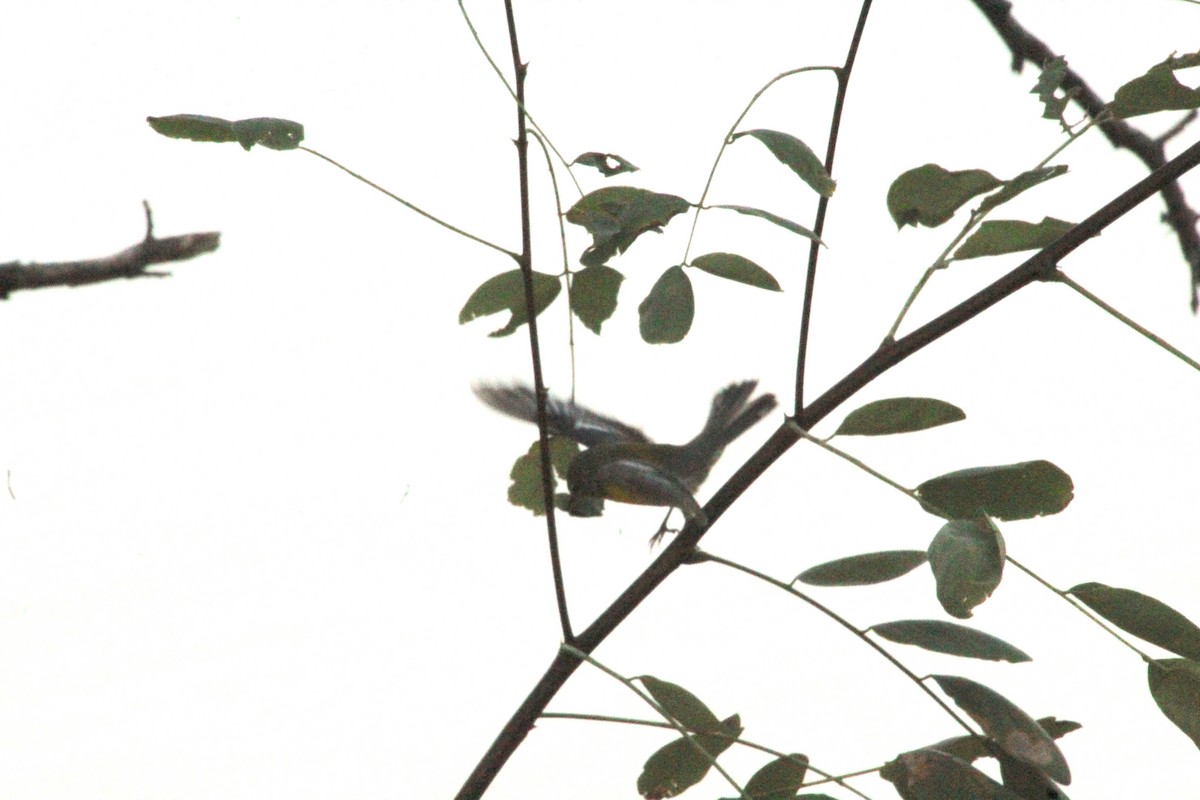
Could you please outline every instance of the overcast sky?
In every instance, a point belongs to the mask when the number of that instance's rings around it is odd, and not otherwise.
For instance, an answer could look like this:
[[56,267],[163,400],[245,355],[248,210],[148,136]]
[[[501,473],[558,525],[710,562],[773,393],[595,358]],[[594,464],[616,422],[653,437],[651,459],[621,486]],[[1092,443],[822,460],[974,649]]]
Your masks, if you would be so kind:
[[[6,113],[0,261],[81,258],[117,252],[143,236],[142,199],[153,205],[158,235],[221,230],[219,252],[171,267],[172,278],[19,293],[0,306],[4,352],[0,460],[14,496],[0,495],[0,797],[26,799],[450,797],[553,656],[559,637],[541,522],[505,503],[508,468],[535,433],[478,405],[470,384],[528,375],[526,333],[490,340],[499,317],[459,326],[456,315],[473,288],[512,262],[432,224],[307,154],[165,140],[146,126],[146,115],[280,116],[304,123],[307,144],[466,230],[515,250],[519,245],[512,105],[452,2],[28,3],[8,12],[0,37],[0,95]],[[1012,555],[1062,589],[1090,579],[1141,590],[1200,620],[1195,512],[1198,375],[1059,286],[1035,285],[884,376],[817,432],[827,435],[849,408],[883,396],[932,395],[965,408],[967,421],[923,434],[844,443],[857,456],[905,485],[957,468],[1048,458],[1073,475],[1077,498],[1060,516],[1002,525]],[[894,176],[927,162],[1010,177],[1040,162],[1060,138],[988,25],[969,2],[879,2],[868,25],[844,120],[815,311],[809,381],[814,396],[872,352],[919,276],[958,228],[894,230],[883,200]],[[787,68],[842,62],[856,4],[799,2],[558,2],[516,4],[532,114],[567,158],[592,149],[619,153],[642,168],[628,183],[697,200],[723,135],[759,86]],[[704,565],[674,575],[596,654],[624,675],[651,674],[689,687],[722,717],[739,711],[748,737],[836,772],[864,769],[959,731],[917,688],[830,621],[728,570]],[[721,249],[753,256],[784,284],[777,296],[696,276],[697,322],[682,345],[649,347],[638,340],[636,307],[663,268],[679,261],[691,221],[682,217],[611,263],[629,276],[601,338],[575,327],[579,398],[671,442],[692,436],[718,386],[753,377],[789,405],[805,243],[762,222],[702,216],[692,254]],[[1033,664],[995,666],[893,647],[917,673],[958,673],[992,685],[1032,714],[1079,720],[1086,727],[1062,740],[1078,798],[1171,797],[1193,783],[1196,747],[1154,708],[1138,658],[1013,569],[971,623],[1030,652]],[[704,547],[788,580],[808,566],[851,553],[926,546],[939,523],[896,492],[811,447],[795,447],[707,536]],[[1067,57],[1103,96],[1172,53],[1194,51],[1200,11],[1178,0],[1016,2],[1017,18]],[[1152,199],[1063,263],[1076,279],[1198,358],[1200,327],[1188,308],[1188,274]],[[667,735],[618,725],[543,720],[502,774],[488,797],[630,798],[643,760]],[[613,508],[600,520],[559,520],[572,612],[580,629],[647,565],[658,509]],[[1063,153],[1071,173],[1013,203],[1006,216],[1079,220],[1146,173],[1095,135]],[[710,201],[760,206],[809,224],[813,195],[757,145],[738,142],[723,159]],[[834,82],[821,72],[783,82],[762,99],[743,126],[785,129],[823,153]],[[888,619],[943,617],[926,569],[884,587],[820,591],[819,597],[861,626]],[[935,278],[911,314],[916,325],[1019,263],[1015,256],[969,262]],[[648,711],[611,679],[582,668],[551,709],[650,718]],[[533,152],[537,268],[556,273],[562,265],[544,158]],[[560,392],[571,388],[562,300],[541,318],[548,383]],[[501,4],[468,2],[485,44],[508,65]],[[781,419],[773,416],[730,449],[701,494],[704,501]],[[735,748],[725,759],[745,779],[764,759]],[[893,796],[887,785],[869,777],[854,784],[875,798]],[[572,260],[589,242],[579,229],[567,231]],[[730,796],[713,777],[695,796]],[[1153,132],[1175,120],[1161,114],[1142,122]],[[1183,185],[1200,204],[1200,178]]]

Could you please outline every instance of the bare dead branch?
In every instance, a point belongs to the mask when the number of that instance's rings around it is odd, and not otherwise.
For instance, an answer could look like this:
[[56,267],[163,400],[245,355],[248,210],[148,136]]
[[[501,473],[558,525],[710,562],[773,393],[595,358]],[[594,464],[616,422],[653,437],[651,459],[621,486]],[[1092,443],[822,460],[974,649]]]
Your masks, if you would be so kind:
[[13,291],[56,286],[79,286],[123,278],[168,277],[170,272],[148,270],[153,265],[168,262],[186,260],[215,250],[219,246],[220,232],[201,232],[163,238],[153,237],[153,221],[149,204],[144,202],[147,230],[145,238],[136,244],[111,256],[73,261],[46,263],[29,263],[11,262],[0,264],[0,299],[6,299]]
[[[1007,0],[971,0],[989,21],[1011,53],[1013,71],[1020,73],[1027,62],[1040,69],[1057,55],[1043,42],[1018,23],[1011,15],[1012,3]],[[1191,306],[1194,314],[1200,306],[1200,232],[1196,231],[1200,214],[1190,207],[1178,182],[1174,180],[1162,187],[1160,193],[1167,207],[1163,220],[1176,233],[1185,261],[1190,266],[1192,287]],[[1168,137],[1152,138],[1123,120],[1110,118],[1098,124],[1114,148],[1129,150],[1139,157],[1151,172],[1167,163],[1164,144]],[[1062,85],[1063,89],[1074,93],[1074,101],[1094,120],[1105,110],[1106,102],[1073,70],[1068,68]]]

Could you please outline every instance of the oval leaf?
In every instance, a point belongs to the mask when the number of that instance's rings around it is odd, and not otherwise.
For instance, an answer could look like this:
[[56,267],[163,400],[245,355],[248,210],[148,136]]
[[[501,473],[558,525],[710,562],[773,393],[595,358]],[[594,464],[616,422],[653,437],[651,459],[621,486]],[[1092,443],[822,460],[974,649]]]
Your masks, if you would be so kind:
[[685,338],[690,329],[694,316],[694,296],[691,281],[680,266],[672,266],[663,273],[638,308],[640,319],[640,332],[644,341],[654,344],[663,343],[676,343]]
[[1112,113],[1120,119],[1166,110],[1188,110],[1200,108],[1200,88],[1190,88],[1181,84],[1174,74],[1174,70],[1198,65],[1200,54],[1192,54],[1170,58],[1165,62],[1152,67],[1147,73],[1125,84],[1118,89],[1110,106]]
[[781,800],[794,797],[803,784],[808,765],[808,757],[798,753],[792,753],[787,756],[777,758],[756,771],[744,787],[745,795],[754,800]]
[[954,259],[960,260],[1011,253],[1046,247],[1072,228],[1075,224],[1046,216],[1040,223],[1032,223],[1019,220],[990,220],[982,222],[980,226],[953,255]]
[[586,266],[602,265],[615,255],[623,252],[645,231],[659,232],[675,216],[691,207],[687,201],[674,195],[658,193],[636,187],[614,186],[599,189],[584,196],[570,208],[565,216],[568,221],[583,227],[593,236],[593,243],[582,255],[580,261]]
[[716,757],[730,746],[742,730],[739,717],[735,715],[720,723],[720,728],[725,735],[707,734],[693,734],[674,740],[652,754],[645,764],[637,782],[637,790],[644,798],[671,798],[703,780]]
[[1068,591],[1106,620],[1129,633],[1181,656],[1200,662],[1200,629],[1185,616],[1159,600],[1132,590],[1111,587],[1095,581],[1075,586]]
[[1069,785],[1071,778],[1069,768],[1063,755],[1053,740],[1037,722],[1009,700],[988,687],[962,677],[945,675],[931,675],[949,697],[981,726],[985,734],[1010,756],[1040,770],[1058,783]]
[[[985,741],[975,736],[962,736],[940,741],[931,748],[950,754],[967,762],[972,762],[980,758],[991,757],[995,755],[987,746]],[[1082,727],[1079,723],[1067,720],[1060,720],[1052,716],[1037,719],[1038,725],[1052,738],[1056,740]]]
[[846,586],[869,585],[885,582],[906,574],[927,561],[928,557],[924,551],[906,550],[895,550],[856,555],[835,560],[811,567],[795,579],[806,584],[818,586]]
[[718,729],[720,722],[707,706],[693,694],[678,685],[646,675],[638,678],[651,696],[669,715],[691,732],[712,732]]
[[621,173],[638,171],[637,167],[620,156],[615,154],[591,151],[580,155],[571,163],[595,168],[607,178]]
[[823,245],[825,244],[814,232],[790,220],[757,208],[735,205],[718,204],[709,207],[736,211],[741,214],[761,218],[785,229]]
[[710,253],[693,259],[692,266],[705,272],[727,279],[770,291],[781,291],[780,285],[770,273],[752,261],[739,255],[727,253]]
[[947,222],[962,205],[974,197],[999,187],[1003,183],[984,170],[949,171],[936,164],[930,163],[903,173],[892,182],[887,195],[888,210],[899,229],[906,225],[935,227]]
[[1073,483],[1070,476],[1049,461],[1038,460],[1014,464],[973,468],[956,471],[924,482],[916,488],[921,504],[930,513],[950,519],[962,519],[985,515],[1004,520],[1018,520],[1059,513],[1073,500]]
[[734,134],[730,139],[731,143],[744,136],[750,136],[763,143],[779,161],[787,166],[815,191],[823,197],[831,197],[836,189],[836,182],[832,180],[819,157],[802,141],[796,137],[783,132],[764,129],[755,129]]
[[[507,324],[488,335],[494,337],[510,335],[528,320],[525,303],[524,283],[521,270],[517,269],[495,275],[488,279],[475,290],[461,309],[459,317],[460,324],[464,324],[479,317],[510,310],[511,316]],[[538,272],[532,272],[533,279],[535,314],[539,314],[547,308],[559,294],[562,286],[556,276]]]
[[618,270],[602,265],[584,268],[572,276],[570,299],[571,309],[584,325],[595,334],[600,334],[602,324],[610,318],[616,309],[619,290],[624,277]]
[[871,436],[920,431],[965,419],[965,414],[960,408],[944,401],[931,398],[902,397],[879,400],[863,406],[850,413],[836,430],[834,435],[864,435]]
[[994,636],[969,627],[941,620],[902,620],[873,625],[871,629],[884,638],[897,643],[913,645],[931,651],[979,659],[1017,663],[1031,661],[1030,657],[1021,650]]
[[1189,737],[1196,746],[1200,749],[1200,663],[1186,659],[1166,659],[1150,662],[1148,669],[1149,689],[1156,703],[1167,718]]
[[937,584],[937,598],[947,613],[963,620],[972,616],[972,609],[987,600],[998,586],[1002,578],[1005,555],[1004,541],[998,529],[985,518],[980,520],[953,520],[944,525],[935,536],[928,549],[929,562]]

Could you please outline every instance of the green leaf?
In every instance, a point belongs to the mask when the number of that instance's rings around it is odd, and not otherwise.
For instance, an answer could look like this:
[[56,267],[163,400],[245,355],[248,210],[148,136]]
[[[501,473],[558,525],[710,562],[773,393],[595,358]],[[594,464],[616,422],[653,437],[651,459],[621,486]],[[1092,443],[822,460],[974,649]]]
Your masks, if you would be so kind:
[[906,550],[894,550],[857,555],[834,560],[809,568],[795,579],[808,585],[823,586],[850,586],[878,584],[897,578],[911,571],[929,559],[924,551]]
[[[726,735],[708,734],[693,734],[674,740],[652,754],[645,764],[637,782],[637,791],[645,798],[668,798],[676,796],[702,780],[711,767],[713,760],[728,748],[743,730],[737,714],[720,723],[720,730]],[[698,744],[707,757],[696,750]]]
[[168,137],[203,142],[226,142],[237,141],[248,151],[256,143],[272,149],[283,150],[298,148],[304,137],[303,125],[290,120],[265,117],[247,119],[234,122],[220,118],[202,115],[183,114],[163,117],[147,117],[147,121],[156,132]]
[[1128,633],[1189,659],[1200,662],[1200,628],[1178,611],[1154,598],[1129,589],[1116,588],[1090,581],[1076,586],[1068,591],[1102,617]]
[[592,151],[581,154],[571,163],[595,168],[607,178],[621,173],[638,171],[640,169],[617,154],[605,153]]
[[1065,107],[1078,92],[1076,87],[1060,96],[1056,95],[1056,91],[1060,88],[1067,73],[1067,64],[1065,58],[1058,56],[1051,60],[1044,66],[1034,87],[1031,92],[1037,95],[1044,107],[1042,117],[1048,119],[1056,119],[1066,127],[1063,118]]
[[982,222],[980,226],[956,251],[953,257],[959,260],[998,255],[1046,247],[1072,228],[1075,224],[1046,216],[1039,224],[1018,220],[990,220]]
[[903,800],[1023,800],[1021,798],[968,763],[939,750],[927,748],[902,754],[882,767],[879,773],[880,777],[893,783],[897,792]]
[[928,549],[928,556],[937,586],[937,597],[946,612],[956,618],[965,619],[972,616],[972,609],[990,597],[1001,581],[1005,556],[1005,545],[999,530],[985,518],[978,520],[952,520],[944,525],[935,536]]
[[1003,183],[984,170],[949,171],[936,164],[931,163],[906,171],[893,181],[887,195],[887,208],[899,229],[906,225],[935,227],[947,222],[960,207],[972,198],[1000,187]]
[[652,676],[646,675],[638,678],[651,696],[665,710],[668,715],[692,732],[711,732],[717,730],[720,722],[707,706],[693,694],[676,684],[660,680]]
[[1053,740],[1038,723],[1008,699],[986,686],[962,677],[945,675],[931,675],[940,687],[951,699],[980,725],[986,735],[1005,752],[1014,758],[1038,769],[1057,782],[1066,785],[1071,781],[1069,768],[1063,755]]
[[568,221],[583,227],[593,236],[593,244],[583,254],[580,260],[586,267],[604,264],[615,255],[623,252],[643,233],[650,231],[659,232],[675,216],[690,208],[690,204],[680,197],[627,186],[612,186],[599,189],[588,194],[575,203],[566,215]]
[[931,398],[900,397],[879,400],[867,404],[850,413],[843,421],[833,435],[859,435],[872,436],[919,431],[965,419],[965,414],[960,408],[944,401]]
[[770,291],[782,291],[779,283],[769,272],[754,262],[739,255],[719,252],[703,255],[693,259],[691,266],[719,277]]
[[[545,515],[544,495],[542,485],[540,454],[540,443],[535,441],[526,453],[515,460],[510,473],[511,484],[508,490],[508,500],[510,504],[529,510],[538,516]],[[552,465],[559,478],[565,479],[570,463],[580,451],[579,444],[565,437],[555,436],[549,439]]]
[[1195,66],[1200,59],[1200,54],[1195,53],[1173,58],[1154,66],[1143,75],[1125,84],[1118,89],[1110,106],[1112,113],[1119,118],[1127,118],[1167,110],[1188,110],[1200,108],[1200,88],[1189,88],[1180,83],[1174,73],[1177,69]]
[[797,752],[784,757],[777,758],[758,769],[744,787],[745,794],[754,800],[789,800],[794,797],[803,784],[808,764],[808,757]]
[[1038,460],[1014,464],[973,468],[956,471],[923,482],[916,488],[921,504],[930,513],[950,519],[962,519],[985,515],[1004,520],[1018,520],[1059,513],[1073,500],[1073,483],[1069,475],[1048,461]]
[[681,267],[673,266],[665,270],[638,308],[640,319],[640,332],[644,341],[652,344],[680,342],[686,336],[690,329],[694,316],[694,295],[690,280]]
[[750,136],[763,143],[779,161],[787,166],[815,191],[823,197],[831,197],[836,189],[836,182],[832,180],[819,157],[801,140],[787,133],[764,129],[755,129],[734,134],[730,139],[731,143],[744,136]]
[[998,191],[984,198],[980,205],[980,212],[986,212],[1013,199],[1029,189],[1067,173],[1069,168],[1065,165],[1057,165],[1039,168],[1024,172],[1006,182]]
[[[524,283],[520,269],[516,269],[490,277],[474,291],[460,311],[459,322],[464,324],[479,317],[507,311],[511,311],[511,319],[502,327],[488,335],[492,337],[508,336],[528,321],[525,303]],[[561,289],[561,284],[556,276],[538,272],[533,272],[535,314],[540,314],[556,299]]]
[[941,620],[901,620],[872,625],[870,629],[889,641],[916,646],[927,650],[965,657],[1013,663],[1031,661],[1030,657],[1022,651],[999,638],[969,627]]
[[737,205],[718,204],[709,207],[732,210],[744,215],[757,217],[768,221],[780,227],[823,245],[825,245],[814,232],[792,221],[761,209]]
[[290,150],[299,148],[304,136],[304,129],[302,124],[287,119],[260,117],[241,120],[232,123],[232,129],[243,148],[248,151],[255,143],[271,149],[278,150]]
[[570,305],[572,310],[585,326],[595,334],[600,334],[602,324],[612,316],[616,309],[619,290],[625,277],[618,271],[603,264],[586,268],[574,274],[571,285]]
[[1148,668],[1148,678],[1150,691],[1156,703],[1165,716],[1191,739],[1196,746],[1200,749],[1200,663],[1188,659],[1178,658],[1152,661]]

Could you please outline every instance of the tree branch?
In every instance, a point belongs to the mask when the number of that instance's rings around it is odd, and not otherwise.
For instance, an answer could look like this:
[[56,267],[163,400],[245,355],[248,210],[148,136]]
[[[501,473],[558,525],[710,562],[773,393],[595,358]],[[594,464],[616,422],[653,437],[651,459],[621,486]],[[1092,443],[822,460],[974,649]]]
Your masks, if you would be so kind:
[[[1040,69],[1056,55],[1048,46],[1018,23],[1011,15],[1012,4],[1007,0],[971,0],[989,21],[1012,55],[1011,66],[1014,72],[1021,72],[1026,62]],[[1196,231],[1200,214],[1190,207],[1177,180],[1161,186],[1160,192],[1167,207],[1163,219],[1174,232],[1179,241],[1183,256],[1191,271],[1192,289],[1191,306],[1194,314],[1200,307],[1200,232]],[[1166,164],[1165,143],[1171,136],[1153,138],[1120,119],[1108,119],[1097,124],[1113,146],[1131,151],[1152,171]],[[1096,119],[1105,109],[1107,103],[1073,70],[1068,68],[1062,86],[1066,90],[1075,92],[1074,100],[1090,118]]]
[[144,202],[147,225],[146,236],[142,241],[113,255],[99,258],[61,262],[24,264],[16,261],[0,264],[0,299],[6,299],[13,291],[58,286],[80,286],[123,278],[129,279],[143,277],[170,277],[170,272],[148,271],[149,266],[166,262],[186,260],[215,250],[219,246],[220,232],[203,232],[163,238],[154,238],[151,210],[148,203]]

